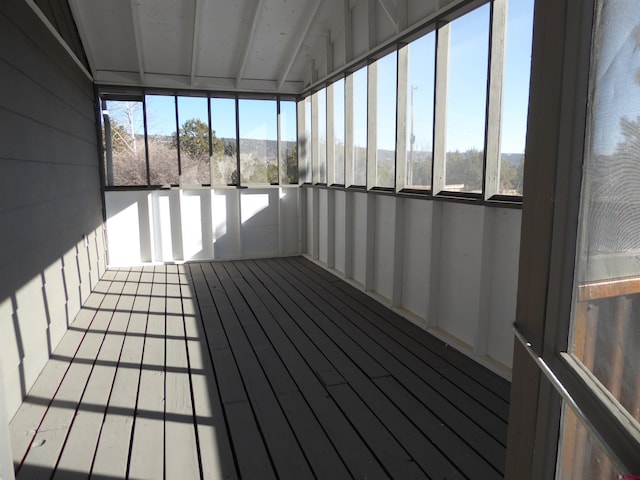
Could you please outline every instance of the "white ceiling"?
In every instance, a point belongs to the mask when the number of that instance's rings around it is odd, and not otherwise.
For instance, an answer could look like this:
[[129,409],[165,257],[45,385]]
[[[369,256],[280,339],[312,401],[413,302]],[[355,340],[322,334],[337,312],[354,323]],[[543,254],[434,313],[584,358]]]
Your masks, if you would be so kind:
[[225,91],[299,93],[311,83],[394,38],[431,17],[445,5],[452,6],[462,0],[69,0],[94,79],[99,84],[183,89],[220,90]]

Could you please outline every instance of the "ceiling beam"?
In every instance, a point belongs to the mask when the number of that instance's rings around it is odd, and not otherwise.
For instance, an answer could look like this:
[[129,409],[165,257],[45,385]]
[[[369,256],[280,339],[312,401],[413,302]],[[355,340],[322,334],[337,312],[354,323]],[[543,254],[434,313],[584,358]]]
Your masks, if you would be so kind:
[[193,23],[192,51],[191,62],[191,66],[190,85],[193,87],[197,69],[197,59],[199,44],[199,39],[201,34],[202,26],[203,8],[204,0],[195,0],[194,16]]
[[309,30],[315,16],[323,0],[316,0],[314,7],[311,10],[301,29],[298,33],[298,37],[295,42],[294,47],[288,54],[284,53],[284,58],[288,58],[287,63],[277,83],[277,89],[280,90],[286,79],[300,50]]
[[249,35],[246,36],[247,39],[241,57],[242,58],[240,66],[236,75],[236,88],[238,88],[244,73],[249,54],[249,51],[253,41],[259,18],[262,8],[263,0],[254,0],[254,9],[252,15],[252,20]]
[[144,86],[145,74],[143,52],[142,35],[140,25],[140,17],[138,9],[137,0],[130,0],[130,6],[132,15],[132,19],[134,35],[135,40],[139,74],[140,78],[140,81]]
[[95,63],[86,32],[85,28],[84,23],[81,19],[80,10],[77,5],[77,0],[69,0],[69,4],[75,24],[77,28],[89,66],[92,75],[95,79],[96,72]]

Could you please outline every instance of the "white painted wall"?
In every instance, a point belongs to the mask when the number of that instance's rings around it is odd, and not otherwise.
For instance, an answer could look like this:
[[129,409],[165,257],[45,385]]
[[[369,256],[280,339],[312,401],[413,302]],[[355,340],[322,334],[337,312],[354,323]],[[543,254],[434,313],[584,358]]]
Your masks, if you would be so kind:
[[[317,217],[334,223],[334,236],[314,231],[313,222],[307,222],[309,236],[319,238],[320,251],[334,251],[334,268],[330,269],[399,311],[411,320],[477,360],[508,377],[512,361],[513,336],[511,328],[515,315],[521,213],[519,209],[401,197],[360,192],[305,187],[300,190],[309,213],[317,209]],[[334,212],[322,212],[328,205],[333,205]],[[330,229],[330,225],[322,225],[322,232]],[[326,265],[322,258],[317,259],[321,265]],[[324,200],[325,195],[334,201]],[[308,248],[305,252],[313,258]]]
[[106,196],[108,254],[110,266],[125,266],[151,262],[165,262],[199,260],[250,258],[295,254],[300,252],[300,215],[299,188],[294,186],[242,189],[229,188],[211,189],[203,188],[148,191],[107,191]]

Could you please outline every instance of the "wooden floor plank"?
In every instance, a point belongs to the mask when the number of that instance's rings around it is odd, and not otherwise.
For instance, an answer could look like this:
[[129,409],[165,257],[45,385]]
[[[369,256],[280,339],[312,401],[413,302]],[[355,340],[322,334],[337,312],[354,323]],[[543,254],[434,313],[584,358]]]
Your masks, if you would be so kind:
[[[465,384],[461,405],[462,409],[480,409],[473,412],[479,416],[491,413],[503,421],[500,426],[502,430],[508,418],[508,402],[488,388],[481,380],[487,376],[497,380],[497,376],[485,371],[477,378],[455,368],[443,358],[419,343],[414,335],[410,336],[399,329],[395,325],[407,325],[406,320],[393,316],[394,324],[387,320],[391,314],[388,309],[382,310],[383,315],[378,314],[379,303],[369,297],[363,302],[348,294],[354,288],[343,282],[338,282],[327,279],[325,274],[321,274],[318,267],[311,262],[298,259],[286,259],[285,261],[298,269],[307,282],[311,282],[312,288],[319,286],[325,290],[331,298],[338,299],[341,303],[366,320],[367,324],[374,326],[390,340],[400,347],[397,351],[409,360],[407,365],[415,368],[427,382],[434,384],[439,383],[438,389],[445,395],[459,397],[458,384]],[[447,377],[441,375],[447,372]]]
[[[365,306],[369,310],[377,313],[388,320],[390,324],[399,331],[404,333],[408,338],[421,343],[423,347],[432,351],[438,357],[456,368],[452,374],[463,373],[468,379],[487,388],[492,394],[497,396],[508,404],[510,396],[510,382],[490,371],[485,367],[476,362],[470,362],[467,356],[453,348],[449,348],[444,342],[417,326],[407,321],[398,314],[376,301],[367,294],[344,281],[335,275],[303,257],[289,257],[287,261],[294,261],[314,271],[317,275],[321,275],[326,281],[333,283],[343,291],[345,295],[349,295]],[[470,388],[474,388],[473,383]]]
[[[352,386],[367,407],[371,409],[394,436],[411,452],[412,456],[425,472],[436,477],[447,477],[456,478],[459,474],[455,465],[451,463],[444,454],[435,447],[428,437],[422,434],[393,403],[388,400],[371,380],[358,370],[350,369],[343,374],[348,383]],[[325,311],[336,325],[344,325],[349,322],[337,311],[329,311],[329,304],[318,305],[308,302],[306,310],[313,308]],[[299,285],[295,286],[285,272],[281,272],[283,281],[289,281],[289,291],[300,296],[297,300],[298,304],[304,301],[303,296],[310,300],[315,296],[312,292],[307,291]],[[372,345],[367,345],[367,351],[372,352]]]
[[189,266],[200,310],[203,332],[206,337],[221,399],[225,413],[238,469],[241,476],[245,478],[276,478],[271,461],[248,398],[237,366],[220,319],[220,315],[214,302],[211,290],[205,276],[204,269],[208,267],[207,263]]
[[[189,280],[189,276],[185,273],[185,280],[181,281],[182,299],[189,360],[191,368],[191,381],[193,388],[194,403],[193,407],[197,423],[197,431],[202,473],[203,479],[234,479],[238,478],[233,451],[215,376],[209,354],[208,346],[202,329],[200,316],[194,289]],[[188,272],[188,268],[180,266],[181,271]]]
[[[139,386],[140,374],[140,368],[133,368],[133,365],[140,365],[142,361],[145,334],[150,301],[151,289],[151,283],[138,283],[134,300],[132,311],[118,364],[112,392],[109,401],[97,448],[93,460],[92,473],[97,476],[120,478],[125,478],[129,457],[129,452],[137,394]],[[132,280],[139,280],[141,275],[136,275]]]
[[229,296],[232,290],[232,281],[217,263],[205,271],[205,276],[213,293],[214,300],[219,310],[222,321],[249,399],[263,434],[266,445],[278,475],[282,478],[312,478],[313,474],[282,409],[246,336],[240,319],[250,315],[250,311],[238,297],[234,303]]
[[[89,471],[98,442],[102,424],[115,376],[118,361],[121,353],[124,337],[113,333],[125,332],[130,318],[134,298],[130,296],[125,296],[121,294],[97,357],[96,363],[92,370],[67,439],[61,456],[56,468],[56,474],[53,478],[63,480],[69,471]],[[115,274],[114,282],[122,282],[122,293],[130,293],[130,288],[125,283],[129,271],[121,270]]]
[[242,304],[250,310],[239,318],[245,332],[269,381],[279,403],[316,476],[320,478],[343,478],[348,475],[348,471],[308,404],[281,357],[291,345],[283,335],[277,339],[277,346],[271,342],[262,325],[269,326],[272,333],[279,327],[274,325],[269,312],[243,277],[233,263],[224,262],[220,265],[234,282],[229,282],[227,292],[236,309]]
[[165,333],[165,305],[166,279],[165,266],[156,266],[153,270],[153,280],[146,334],[139,383],[139,394],[137,400],[128,474],[131,478],[142,479],[154,479],[163,478],[164,472],[164,407],[165,393],[164,389],[165,345],[164,337]]
[[192,393],[190,381],[190,370],[187,358],[185,334],[180,285],[176,265],[167,266],[166,329],[165,418],[165,439],[166,478],[198,478],[200,474],[199,455],[196,439],[196,434],[193,413]]
[[17,459],[24,460],[17,479],[28,478],[120,478],[230,478],[501,478],[505,451],[501,436],[506,430],[509,383],[450,348],[312,262],[301,257],[286,258],[111,269],[104,274],[10,425]]
[[[466,412],[454,406],[447,397],[442,395],[429,382],[424,382],[416,375],[399,362],[378,344],[356,327],[352,322],[356,322],[370,332],[372,327],[362,318],[357,318],[345,307],[339,309],[333,306],[331,301],[336,298],[326,294],[319,285],[315,284],[308,286],[304,284],[305,279],[298,271],[290,269],[285,261],[283,273],[283,277],[306,298],[313,302],[316,308],[326,312],[332,320],[343,319],[340,323],[341,328],[365,349],[376,357],[394,377],[418,398],[439,418],[456,432],[464,432],[464,438],[472,450],[479,451],[481,456],[490,460],[491,464],[497,469],[502,470],[504,465],[504,447],[494,435],[495,432],[487,432],[480,424],[484,423],[485,417],[469,417]],[[491,425],[494,430],[500,432],[495,426]],[[464,394],[458,392],[458,397]]]
[[[285,270],[292,277],[285,276],[301,293],[314,302],[319,309],[327,312],[333,320],[341,315],[344,321],[340,322],[341,327],[367,350],[375,356],[395,378],[428,406],[430,410],[455,431],[462,432],[472,448],[479,451],[482,456],[489,459],[494,467],[502,471],[504,463],[504,446],[506,442],[506,424],[475,402],[470,402],[463,390],[458,388],[439,391],[443,384],[437,376],[423,381],[368,335],[376,337],[377,341],[402,355],[404,359],[411,361],[412,357],[396,347],[391,339],[375,328],[368,320],[349,309],[346,305],[335,306],[336,297],[327,292],[317,283],[305,284],[309,279],[298,271],[285,264]],[[462,407],[455,405],[456,401],[467,400]]]

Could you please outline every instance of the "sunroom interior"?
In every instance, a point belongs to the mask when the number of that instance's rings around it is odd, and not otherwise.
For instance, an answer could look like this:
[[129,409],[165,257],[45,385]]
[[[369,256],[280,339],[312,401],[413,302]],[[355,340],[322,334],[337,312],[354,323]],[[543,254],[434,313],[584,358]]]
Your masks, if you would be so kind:
[[[0,289],[0,478],[603,478],[639,474],[640,394],[637,313],[640,309],[633,181],[640,107],[637,27],[627,18],[633,2],[550,0],[153,0],[82,1],[8,0],[0,4],[0,146],[2,243]],[[630,91],[621,103],[611,99],[623,89]]]

